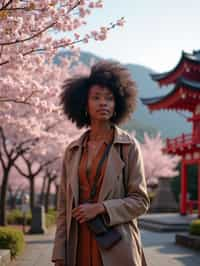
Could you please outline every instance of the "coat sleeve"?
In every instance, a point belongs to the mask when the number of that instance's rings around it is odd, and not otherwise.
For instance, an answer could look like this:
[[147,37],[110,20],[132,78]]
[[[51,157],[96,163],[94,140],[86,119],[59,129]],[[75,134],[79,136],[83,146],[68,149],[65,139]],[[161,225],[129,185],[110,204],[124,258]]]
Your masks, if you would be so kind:
[[[57,208],[56,227],[56,231],[54,243],[52,258],[52,262],[54,262],[57,260],[61,260],[65,261],[65,252],[66,232],[66,162],[65,160],[66,156],[65,156],[64,156],[62,164],[62,172],[59,187],[58,195]],[[65,154],[66,155],[66,151]]]
[[129,222],[135,218],[143,214],[148,210],[149,206],[149,198],[147,192],[146,179],[145,179],[143,159],[140,146],[138,141],[134,138],[134,143],[132,143],[128,154],[127,165],[127,169],[125,178],[127,185],[127,194],[125,198],[112,199],[103,201],[103,204],[106,210],[106,214],[104,217],[107,225],[110,226],[119,224]]

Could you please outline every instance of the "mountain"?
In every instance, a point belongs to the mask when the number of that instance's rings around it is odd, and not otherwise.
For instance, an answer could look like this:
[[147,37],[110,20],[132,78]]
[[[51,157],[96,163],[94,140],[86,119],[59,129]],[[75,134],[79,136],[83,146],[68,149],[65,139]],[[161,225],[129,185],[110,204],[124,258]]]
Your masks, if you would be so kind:
[[[123,126],[125,128],[129,130],[135,130],[138,139],[141,140],[143,139],[143,133],[147,132],[152,135],[154,135],[158,132],[160,132],[163,138],[172,138],[183,133],[187,133],[191,132],[191,124],[187,123],[184,116],[189,116],[189,113],[184,112],[178,113],[174,111],[160,111],[154,112],[150,114],[146,106],[145,107],[139,99],[137,109],[133,117],[129,123]],[[129,70],[131,74],[137,85],[139,98],[144,98],[155,97],[165,95],[170,92],[173,88],[173,86],[159,88],[156,82],[151,79],[150,74],[155,72],[153,70],[147,67],[139,65],[133,64],[124,64]],[[99,57],[94,54],[86,52],[81,52],[80,57],[80,61],[87,65],[89,65],[91,61],[98,61],[104,58]],[[59,53],[59,57],[55,59],[55,63],[60,63],[58,58],[64,56],[69,56],[69,52],[63,51]]]
[[[174,111],[168,111],[164,110],[158,111],[151,113],[149,112],[148,108],[139,101],[137,109],[134,115],[137,121],[142,121],[142,123],[146,125],[150,125],[158,130],[163,138],[170,137],[174,137],[183,133],[183,132],[187,133],[191,132],[191,125],[186,122],[185,117],[191,116],[186,112],[182,112],[178,113]],[[139,98],[148,98],[160,96],[168,94],[173,88],[173,86],[163,87],[161,88],[151,79],[150,74],[154,72],[154,71],[146,67],[132,64],[128,64],[127,67],[131,73],[133,78],[136,82],[138,88]]]

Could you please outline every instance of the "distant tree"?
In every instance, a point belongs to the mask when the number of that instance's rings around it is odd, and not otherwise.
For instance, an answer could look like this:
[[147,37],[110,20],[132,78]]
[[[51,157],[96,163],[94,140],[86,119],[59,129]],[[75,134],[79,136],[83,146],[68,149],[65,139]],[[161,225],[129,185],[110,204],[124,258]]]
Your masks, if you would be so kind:
[[[59,66],[55,65],[47,64],[43,67],[43,71],[45,71],[45,79],[39,75],[37,71],[32,71],[34,83],[35,81],[41,88],[40,100],[35,99],[33,105],[21,105],[14,103],[5,103],[11,106],[6,109],[0,109],[0,124],[4,125],[0,129],[0,163],[2,164],[1,185],[1,195],[0,202],[2,213],[1,218],[3,219],[2,224],[5,224],[5,207],[6,193],[10,170],[15,165],[18,158],[23,156],[28,161],[35,162],[41,165],[46,165],[47,161],[51,161],[56,157],[61,157],[68,142],[82,132],[77,130],[76,127],[71,124],[63,115],[60,108],[58,95],[60,95],[61,85],[65,78],[69,78],[74,72],[81,74],[81,70],[85,73],[90,70],[82,65],[77,65],[78,71],[75,66],[70,71],[65,67],[68,61],[64,59]],[[33,202],[34,193],[32,188],[31,204],[33,208],[34,203]],[[34,188],[33,180],[30,187]],[[39,172],[37,172],[33,175],[36,177]],[[11,154],[8,153],[9,149]]]
[[166,146],[158,133],[156,137],[151,137],[146,134],[145,132],[144,137],[144,143],[141,144],[142,152],[144,160],[145,176],[146,174],[147,181],[147,185],[150,186],[158,183],[159,178],[171,177],[171,178],[175,177],[178,173],[178,171],[177,166],[181,159],[181,157],[176,155],[171,155],[163,152],[163,148]]

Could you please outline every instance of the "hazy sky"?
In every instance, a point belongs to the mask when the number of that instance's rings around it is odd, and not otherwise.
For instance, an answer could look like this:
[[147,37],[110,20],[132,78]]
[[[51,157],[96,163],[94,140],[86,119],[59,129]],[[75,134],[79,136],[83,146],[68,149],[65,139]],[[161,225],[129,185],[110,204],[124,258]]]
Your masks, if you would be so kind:
[[115,29],[109,34],[109,38],[103,42],[96,42],[92,41],[88,44],[84,44],[81,48],[86,51],[92,52],[105,58],[111,58],[119,60],[124,63],[133,63],[147,66],[159,72],[167,71],[174,67],[180,58],[182,50],[189,52],[200,49],[200,0],[140,0],[104,0],[104,9],[100,9],[94,12],[88,21],[89,29],[95,29],[96,26],[106,25],[120,17],[124,16],[126,20],[126,24],[123,28]]

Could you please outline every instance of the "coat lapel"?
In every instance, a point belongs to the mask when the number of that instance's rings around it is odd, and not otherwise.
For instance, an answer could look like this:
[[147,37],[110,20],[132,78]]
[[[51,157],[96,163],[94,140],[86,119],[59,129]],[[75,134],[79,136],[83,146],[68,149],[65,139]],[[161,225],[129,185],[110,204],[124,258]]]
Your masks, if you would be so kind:
[[78,206],[79,196],[79,183],[78,168],[80,160],[81,152],[81,147],[82,146],[78,147],[74,150],[72,151],[73,153],[73,155],[69,164],[70,167],[69,172],[70,186],[71,184],[72,193],[74,198],[75,206]]
[[99,194],[99,196],[98,201],[102,201],[107,198],[107,197],[113,189],[114,186],[117,178],[122,172],[123,166],[124,168],[124,163],[120,157],[120,155],[115,145],[112,145],[110,152],[108,157],[107,164],[103,181]]

